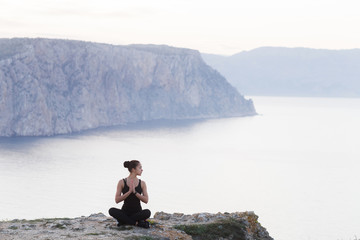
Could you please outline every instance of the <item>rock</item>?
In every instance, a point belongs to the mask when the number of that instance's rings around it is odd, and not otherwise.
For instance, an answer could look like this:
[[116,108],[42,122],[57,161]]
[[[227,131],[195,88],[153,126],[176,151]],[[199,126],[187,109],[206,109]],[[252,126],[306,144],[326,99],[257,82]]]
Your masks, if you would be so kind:
[[100,221],[105,220],[103,219],[107,217],[102,213],[98,213],[96,214],[91,214],[87,219],[91,221]]
[[163,220],[169,220],[171,218],[171,214],[166,213],[162,212],[156,212],[154,216],[154,219]]
[[206,213],[197,213],[199,214],[194,214],[193,217],[195,222],[208,222],[209,220],[210,215]]
[[[4,221],[0,222],[0,240],[9,240],[46,239],[51,240],[60,239],[66,237],[72,239],[102,239],[107,240],[114,239],[167,239],[171,240],[180,239],[189,240],[193,237],[179,228],[184,228],[184,226],[196,226],[196,224],[203,226],[210,224],[209,226],[214,227],[221,233],[225,226],[223,222],[219,222],[219,219],[231,219],[245,228],[241,230],[245,236],[239,240],[272,240],[267,231],[257,221],[258,217],[253,213],[249,212],[240,213],[240,212],[226,214],[220,213],[215,214],[207,213],[198,213],[190,215],[186,215],[182,213],[176,213],[172,214],[163,212],[156,212],[153,219],[149,219],[150,225],[150,229],[145,229],[133,226],[125,226],[117,227],[116,220],[101,213],[93,214],[87,217],[83,217],[71,219],[46,219],[28,220]],[[227,237],[222,237],[219,239],[236,239],[234,234]]]
[[71,133],[99,127],[112,126],[154,120],[175,120],[243,116],[256,114],[252,101],[247,100],[218,73],[203,61],[198,51],[165,46],[141,45],[118,46],[78,41],[46,39],[0,39],[0,136],[45,136]]
[[175,218],[180,218],[180,219],[185,215],[182,213],[174,213],[173,216]]

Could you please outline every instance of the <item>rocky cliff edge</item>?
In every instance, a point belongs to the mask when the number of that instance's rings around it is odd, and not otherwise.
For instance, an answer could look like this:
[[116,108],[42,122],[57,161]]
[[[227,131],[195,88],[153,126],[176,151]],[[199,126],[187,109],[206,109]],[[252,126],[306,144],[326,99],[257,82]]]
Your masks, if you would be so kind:
[[150,225],[150,229],[145,229],[133,226],[122,226],[118,227],[115,220],[100,213],[91,215],[87,217],[52,219],[20,220],[4,221],[0,222],[0,238],[3,240],[19,240],[36,239],[40,240],[71,239],[127,239],[132,240],[171,239],[169,240],[182,239],[186,240],[193,239],[226,239],[249,240],[273,240],[267,231],[258,221],[258,216],[251,212],[217,213],[218,214],[200,213],[189,215],[178,213],[171,214],[162,212],[157,212],[153,218],[149,219]]

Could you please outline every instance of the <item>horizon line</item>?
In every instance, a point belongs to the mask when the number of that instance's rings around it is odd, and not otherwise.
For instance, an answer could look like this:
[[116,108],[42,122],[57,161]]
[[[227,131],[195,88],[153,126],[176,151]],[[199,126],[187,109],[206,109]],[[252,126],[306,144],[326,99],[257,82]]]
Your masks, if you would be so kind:
[[202,51],[198,49],[194,48],[173,45],[165,43],[143,43],[137,42],[125,44],[116,43],[112,42],[107,42],[92,40],[88,40],[72,38],[60,37],[27,37],[23,36],[21,37],[15,36],[13,37],[0,37],[0,39],[45,39],[54,40],[75,41],[92,43],[103,44],[107,44],[117,46],[145,45],[165,46],[172,47],[182,49],[187,49],[199,51],[201,55],[202,54],[214,55],[226,57],[230,57],[244,52],[250,52],[262,48],[275,48],[298,49],[304,49],[319,50],[336,51],[340,51],[359,50],[360,48],[319,48],[315,47],[293,46],[283,46],[269,45],[259,46],[254,48],[241,50],[237,52],[230,54],[214,53],[207,51]]

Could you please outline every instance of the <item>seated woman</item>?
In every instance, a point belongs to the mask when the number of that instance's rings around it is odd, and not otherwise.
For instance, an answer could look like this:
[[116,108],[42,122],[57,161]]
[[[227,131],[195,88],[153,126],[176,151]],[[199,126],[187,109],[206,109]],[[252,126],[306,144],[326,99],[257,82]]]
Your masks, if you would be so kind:
[[130,175],[126,178],[122,179],[118,182],[117,189],[115,197],[115,202],[118,203],[124,200],[124,203],[121,209],[115,208],[110,208],[108,213],[118,221],[118,226],[125,224],[132,225],[136,225],[145,228],[149,228],[149,222],[145,221],[146,219],[150,217],[151,213],[149,209],[142,210],[140,203],[140,201],[147,203],[149,199],[145,182],[137,178],[137,176],[141,176],[142,172],[142,167],[141,163],[137,160],[130,161],[124,161],[124,167],[129,169]]

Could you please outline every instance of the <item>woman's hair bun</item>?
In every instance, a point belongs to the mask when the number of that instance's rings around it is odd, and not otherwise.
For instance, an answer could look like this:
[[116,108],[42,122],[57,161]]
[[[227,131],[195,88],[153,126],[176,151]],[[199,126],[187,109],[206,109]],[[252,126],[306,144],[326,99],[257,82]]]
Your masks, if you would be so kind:
[[133,168],[135,169],[138,165],[140,162],[137,160],[133,160],[129,161],[126,161],[124,162],[124,166],[126,169],[127,167],[130,173]]

